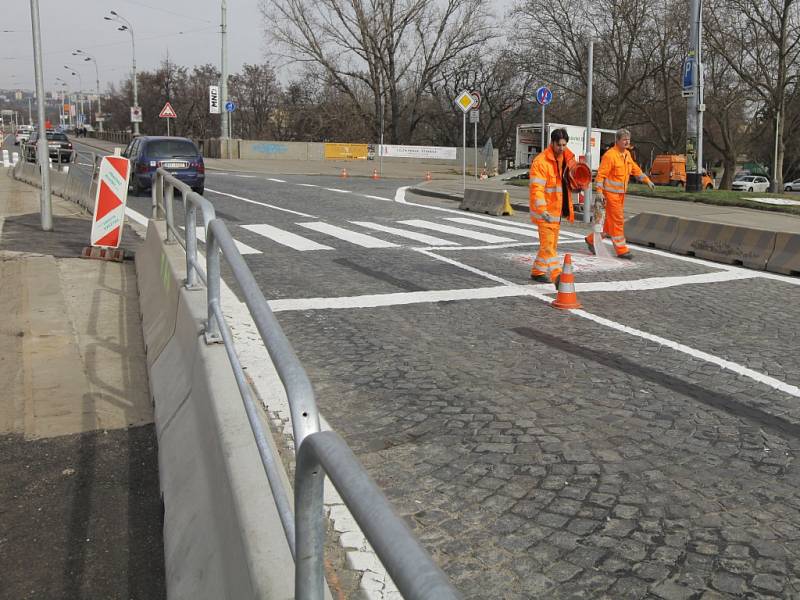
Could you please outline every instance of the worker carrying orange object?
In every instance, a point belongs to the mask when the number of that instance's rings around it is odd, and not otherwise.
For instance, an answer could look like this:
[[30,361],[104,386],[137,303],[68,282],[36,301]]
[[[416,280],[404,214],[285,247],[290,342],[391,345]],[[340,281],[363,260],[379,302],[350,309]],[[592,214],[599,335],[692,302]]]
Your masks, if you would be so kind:
[[[575,159],[574,153],[567,148],[569,137],[566,129],[558,128],[551,132],[550,145],[533,160],[529,175],[529,197],[531,221],[537,225],[540,246],[531,271],[531,279],[541,282],[552,282],[558,287],[558,278],[562,270],[557,257],[557,245],[562,217],[567,217],[571,223],[574,219],[574,215],[570,192],[570,176],[580,164]],[[585,177],[585,172],[579,169],[578,177]]]
[[[595,186],[598,200],[605,198],[606,216],[603,231],[604,236],[611,237],[617,257],[627,259],[632,257],[624,235],[624,202],[629,180],[631,176],[635,177],[639,182],[647,184],[651,190],[655,187],[651,180],[643,173],[641,169],[632,158],[628,149],[630,145],[630,132],[626,129],[621,129],[616,132],[616,143],[603,156],[597,173]],[[595,254],[594,241],[594,234],[590,233],[585,240],[591,251]]]

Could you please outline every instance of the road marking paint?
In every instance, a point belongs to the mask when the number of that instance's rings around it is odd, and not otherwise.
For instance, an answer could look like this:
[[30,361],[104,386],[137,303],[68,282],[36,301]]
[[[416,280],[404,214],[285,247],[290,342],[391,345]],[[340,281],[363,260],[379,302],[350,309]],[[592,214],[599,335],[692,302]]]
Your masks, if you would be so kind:
[[[262,254],[261,251],[254,248],[235,239],[234,238],[234,243],[239,250],[240,254],[244,255],[251,254]],[[196,238],[200,241],[204,243],[206,242],[206,238],[205,231],[204,227],[198,226],[196,229]]]
[[435,259],[455,266],[493,281],[509,286],[519,287],[513,283],[503,278],[491,274],[487,272],[465,264],[458,261],[435,254],[432,252],[422,249],[416,249],[416,251],[420,253]]
[[295,185],[297,185],[303,187],[307,187],[314,188],[319,187],[318,185],[314,184],[303,183],[299,183]]
[[[524,286],[504,286],[498,286],[450,290],[440,290],[369,295],[328,298],[306,298],[273,300],[268,303],[274,312],[296,311],[303,310],[347,309],[386,307],[411,304],[463,300],[477,300],[529,295]],[[553,287],[544,283],[541,287]]]
[[418,219],[399,221],[400,224],[446,233],[452,235],[474,239],[488,243],[501,243],[516,242],[517,240],[505,237],[498,236],[469,229],[460,228]]
[[149,219],[140,213],[126,206],[125,210],[125,214],[132,220],[146,227],[148,226]]
[[314,222],[310,223],[298,223],[300,226],[322,233],[326,234],[356,245],[367,248],[382,248],[397,247],[398,245],[374,237],[322,222]]
[[449,246],[458,245],[458,242],[449,241],[422,233],[386,226],[371,222],[351,221],[351,223],[367,228],[414,240],[423,244]]
[[513,243],[494,245],[466,246],[454,246],[440,247],[436,246],[423,248],[424,250],[433,251],[448,251],[450,250],[454,251],[461,250],[491,250],[511,248],[519,247],[536,246],[536,242],[518,242]]
[[250,225],[241,225],[242,228],[272,240],[272,241],[299,251],[324,250],[332,250],[333,248],[303,237],[280,229],[266,224],[254,224]]
[[748,368],[742,365],[690,347],[674,341],[606,319],[580,309],[572,309],[572,313],[609,328],[637,337],[651,341],[696,358],[716,365],[720,367],[758,382],[790,395],[800,398],[800,388]]
[[392,202],[392,199],[390,198],[381,197],[372,195],[363,195],[364,197],[377,200],[384,201]]
[[710,283],[718,283],[759,277],[757,273],[737,273],[729,271],[718,271],[720,272],[691,275],[687,276],[659,277],[625,281],[575,283],[575,289],[579,292],[606,292],[643,291],[661,289],[680,286]]
[[234,176],[241,178],[255,178],[258,176],[254,175],[238,174],[234,174]]
[[271,181],[281,183],[286,183],[286,181],[281,179],[273,178],[265,178],[269,181]]
[[520,235],[532,236],[538,239],[538,233],[537,228],[512,225],[503,225],[495,223],[476,219],[461,217],[447,217],[446,220],[455,222],[466,225],[513,233]]
[[336,188],[322,188],[326,190],[339,193],[348,194],[353,193],[349,190],[345,190]]
[[297,211],[275,206],[270,204],[246,198],[236,195],[207,188],[206,187],[205,192],[209,192],[229,197],[249,203],[250,203],[280,211],[308,218],[317,218],[315,216]]

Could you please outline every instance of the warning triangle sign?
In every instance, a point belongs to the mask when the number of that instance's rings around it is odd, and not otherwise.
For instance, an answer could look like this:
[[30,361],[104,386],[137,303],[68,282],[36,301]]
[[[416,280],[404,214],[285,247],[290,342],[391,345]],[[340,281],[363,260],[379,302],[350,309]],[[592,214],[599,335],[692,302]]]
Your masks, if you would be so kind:
[[175,118],[177,117],[176,113],[170,103],[171,102],[166,102],[159,115],[160,118]]

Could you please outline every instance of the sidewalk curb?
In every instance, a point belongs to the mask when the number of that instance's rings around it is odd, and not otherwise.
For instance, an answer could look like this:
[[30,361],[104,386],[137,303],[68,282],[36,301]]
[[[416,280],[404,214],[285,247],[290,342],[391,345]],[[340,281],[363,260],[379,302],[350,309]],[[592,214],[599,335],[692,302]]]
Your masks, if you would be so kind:
[[[463,200],[463,195],[447,193],[425,187],[419,187],[415,186],[409,188],[408,192],[423,196],[447,199],[460,202]],[[511,202],[511,206],[515,211],[525,212],[529,210],[529,206],[524,204],[516,203]]]

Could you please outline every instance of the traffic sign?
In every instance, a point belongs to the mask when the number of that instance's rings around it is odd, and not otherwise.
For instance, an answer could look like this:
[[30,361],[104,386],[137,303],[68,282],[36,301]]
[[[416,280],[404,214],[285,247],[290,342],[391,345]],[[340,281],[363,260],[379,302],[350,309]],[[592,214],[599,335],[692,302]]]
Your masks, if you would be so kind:
[[545,86],[542,86],[537,89],[536,94],[536,99],[539,104],[545,106],[551,103],[553,98],[553,95],[551,90]]
[[477,90],[473,90],[471,93],[475,102],[474,103],[472,107],[473,110],[476,110],[480,108],[481,102],[481,94]]
[[220,101],[219,86],[213,85],[209,85],[209,114],[220,114]]
[[104,156],[100,165],[90,238],[91,245],[96,246],[116,248],[120,244],[124,222],[125,210],[130,172],[130,164],[127,158],[115,156]]
[[690,55],[686,57],[683,66],[683,73],[682,77],[683,85],[683,89],[687,91],[694,88],[695,57]]
[[455,100],[456,104],[460,107],[463,112],[466,113],[472,108],[475,102],[475,98],[474,98],[469,91],[463,90]]
[[177,115],[169,101],[167,101],[161,111],[159,115],[160,118],[177,118]]
[[136,106],[132,106],[130,109],[130,121],[133,123],[142,123],[142,114],[141,107]]
[[230,113],[235,111],[237,106],[235,102],[228,100],[225,104],[225,110]]
[[470,123],[479,123],[480,121],[480,111],[474,108],[469,112],[469,117]]

